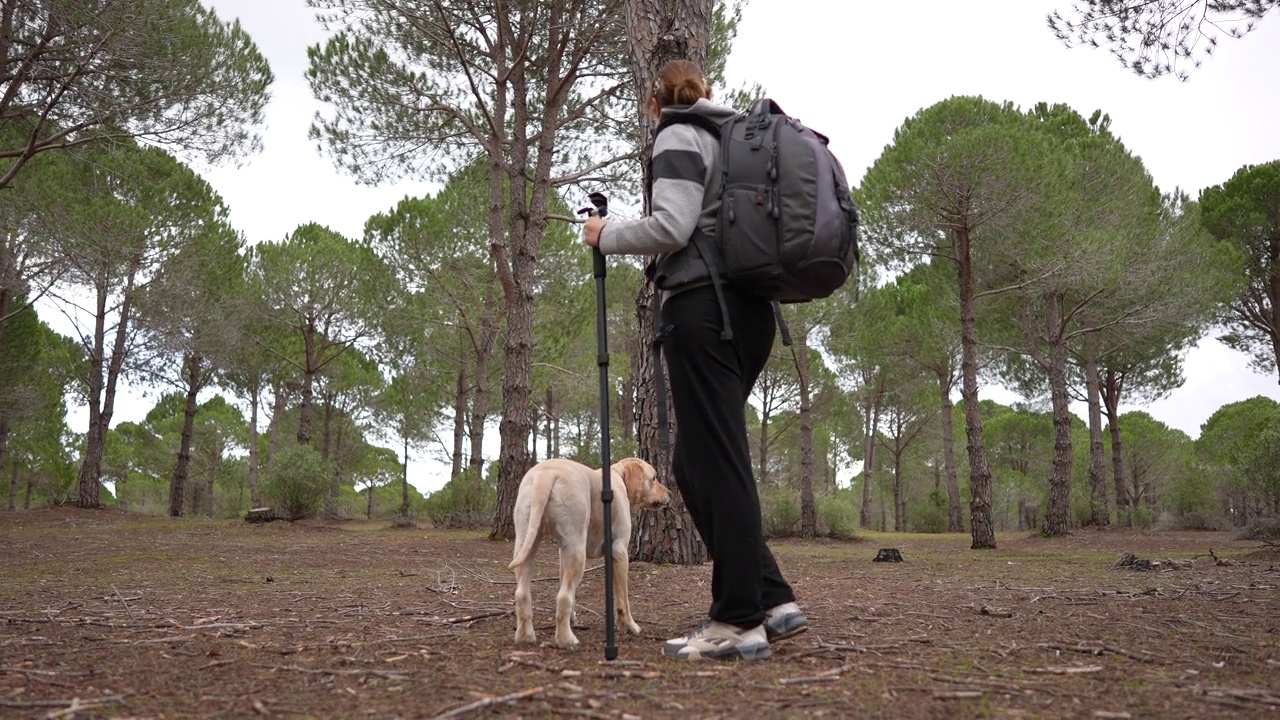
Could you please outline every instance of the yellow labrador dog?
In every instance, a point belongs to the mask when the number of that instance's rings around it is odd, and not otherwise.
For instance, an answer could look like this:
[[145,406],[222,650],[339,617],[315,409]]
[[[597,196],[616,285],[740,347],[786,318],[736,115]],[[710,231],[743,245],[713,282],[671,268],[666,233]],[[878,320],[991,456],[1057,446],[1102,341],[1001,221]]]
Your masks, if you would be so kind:
[[[588,558],[600,558],[604,556],[602,485],[601,471],[568,459],[549,459],[534,466],[522,478],[514,508],[515,546],[513,559],[509,566],[516,574],[515,604],[517,623],[514,641],[532,643],[537,641],[532,619],[531,583],[534,574],[535,552],[543,536],[549,533],[558,541],[561,585],[556,599],[555,642],[560,648],[573,648],[579,643],[571,628],[574,617],[575,598]],[[627,458],[611,465],[612,574],[618,624],[634,634],[641,633],[630,612],[627,588],[629,543],[633,510],[658,508],[670,502],[669,491],[657,481],[655,469],[648,463],[638,458]]]

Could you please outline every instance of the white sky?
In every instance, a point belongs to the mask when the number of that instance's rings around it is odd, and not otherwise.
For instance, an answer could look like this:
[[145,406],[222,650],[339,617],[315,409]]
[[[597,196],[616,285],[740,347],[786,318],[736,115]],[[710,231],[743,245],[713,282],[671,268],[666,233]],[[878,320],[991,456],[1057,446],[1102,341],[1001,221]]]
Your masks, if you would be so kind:
[[[1097,108],[1112,116],[1112,130],[1142,159],[1162,190],[1181,187],[1195,197],[1202,188],[1226,181],[1240,166],[1280,159],[1280,13],[1272,13],[1244,40],[1222,39],[1217,54],[1183,83],[1171,77],[1147,81],[1124,70],[1106,50],[1066,49],[1049,32],[1044,15],[1054,8],[1069,10],[1071,0],[990,0],[981,3],[929,0],[836,3],[829,0],[749,0],[727,69],[731,86],[758,81],[785,110],[825,134],[855,184],[881,152],[905,117],[952,95],[978,95],[1027,107],[1041,101],[1066,103],[1086,116]],[[355,238],[369,215],[386,210],[405,195],[421,195],[431,187],[419,182],[369,189],[340,174],[305,135],[318,105],[305,82],[306,48],[326,37],[304,0],[205,0],[225,19],[238,18],[267,57],[276,76],[263,151],[238,168],[215,169],[205,175],[231,209],[231,222],[250,242],[279,240],[300,224],[315,221]],[[1249,371],[1244,356],[1208,339],[1187,355],[1185,386],[1145,409],[1162,422],[1197,438],[1201,424],[1221,405],[1261,394],[1280,400],[1278,381]],[[447,478],[430,464],[413,463],[410,480],[425,493],[439,487]],[[141,419],[151,402],[124,402],[116,421]],[[998,389],[984,388],[984,397],[1007,403],[1017,398]],[[487,442],[487,455],[497,455],[497,436]]]

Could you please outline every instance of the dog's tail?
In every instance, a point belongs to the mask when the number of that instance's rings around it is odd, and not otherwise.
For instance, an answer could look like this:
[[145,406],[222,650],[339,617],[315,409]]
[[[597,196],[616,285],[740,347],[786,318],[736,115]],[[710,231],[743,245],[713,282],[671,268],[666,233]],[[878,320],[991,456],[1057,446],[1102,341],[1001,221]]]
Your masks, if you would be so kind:
[[512,570],[525,562],[532,551],[542,523],[546,504],[549,500],[552,487],[556,481],[554,476],[548,479],[544,477],[540,478],[534,483],[528,520],[520,547],[516,551],[512,560],[508,567]]

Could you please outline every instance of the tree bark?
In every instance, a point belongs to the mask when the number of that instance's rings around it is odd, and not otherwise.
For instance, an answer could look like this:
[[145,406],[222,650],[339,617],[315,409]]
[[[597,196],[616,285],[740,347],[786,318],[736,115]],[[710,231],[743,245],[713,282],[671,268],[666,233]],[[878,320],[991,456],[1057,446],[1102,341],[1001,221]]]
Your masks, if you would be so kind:
[[484,440],[484,429],[488,414],[488,379],[489,355],[478,355],[473,386],[471,409],[468,421],[468,440],[471,452],[467,469],[478,478],[483,478],[484,460],[483,454]]
[[972,257],[968,228],[963,226],[952,231],[958,265],[958,289],[961,320],[962,384],[962,397],[965,411],[967,448],[970,470],[971,497],[970,501],[971,549],[995,549],[996,543],[993,520],[992,479],[982,432],[977,375],[979,350],[975,318]]
[[261,400],[261,385],[260,381],[255,381],[250,390],[250,418],[248,432],[248,477],[250,488],[251,504],[253,508],[262,507],[262,499],[260,478],[259,437],[258,424],[259,408]]
[[309,320],[302,330],[305,358],[304,376],[300,391],[299,422],[296,438],[299,445],[309,445],[311,440],[311,426],[313,403],[313,391],[318,361],[318,352],[316,348],[316,329],[313,321]]
[[758,439],[756,480],[759,485],[768,485],[771,481],[769,470],[769,459],[771,416],[771,402],[766,391],[766,397],[760,415],[760,426]]
[[872,527],[873,493],[873,484],[875,464],[877,433],[881,406],[885,389],[885,381],[882,373],[876,372],[874,380],[876,384],[875,390],[865,397],[863,402],[864,448],[863,488],[859,526],[868,529]]
[[402,437],[403,441],[402,487],[402,501],[399,511],[400,517],[403,522],[408,523],[410,516],[410,503],[408,489],[409,435],[407,427]]
[[[641,105],[638,109],[638,139],[643,187],[648,187],[653,121],[644,110],[654,81],[662,65],[670,59],[686,58],[700,65],[705,64],[710,37],[714,3],[709,0],[626,0],[625,5],[633,84]],[[638,560],[679,564],[699,564],[707,559],[706,549],[696,531],[672,478],[670,450],[663,447],[658,426],[657,403],[669,403],[669,397],[658,397],[653,382],[655,361],[661,363],[654,353],[641,351],[639,360],[637,412],[640,455],[654,466],[659,478],[671,492],[672,503],[666,512],[643,511],[635,525],[633,551]],[[646,281],[636,297],[639,345],[646,348],[657,335],[653,306],[657,301],[652,284]],[[645,192],[644,211],[648,212],[652,200]],[[673,438],[678,429],[673,421],[668,427]]]
[[8,457],[8,446],[11,433],[11,426],[8,418],[0,418],[0,470],[4,469],[4,460],[9,459],[14,470],[12,479],[9,484],[8,495],[8,510],[15,511],[16,503],[17,459]]
[[466,436],[466,409],[467,405],[466,388],[466,371],[463,365],[458,372],[456,378],[454,402],[454,418],[453,451],[451,457],[451,471],[450,478],[456,477],[462,472],[464,443]]
[[1048,370],[1054,433],[1054,452],[1044,531],[1048,536],[1060,536],[1069,534],[1070,492],[1073,479],[1072,428],[1067,381],[1067,347],[1062,331],[1062,298],[1060,294],[1050,291],[1044,295],[1049,356]]
[[963,532],[964,528],[954,449],[954,435],[953,404],[951,397],[953,382],[951,370],[937,372],[941,397],[941,427],[943,459],[948,500],[948,532]]
[[265,468],[265,476],[270,477],[273,471],[275,459],[279,445],[279,434],[280,428],[286,408],[286,390],[282,382],[278,382],[273,385],[273,401],[272,412],[268,428],[268,441],[267,458]]
[[[135,254],[130,260],[124,288],[109,362],[104,359],[108,289],[105,277],[100,277],[98,282],[94,340],[90,360],[89,392],[87,399],[89,410],[89,427],[86,436],[86,449],[77,478],[77,506],[84,508],[96,508],[101,506],[100,495],[101,468],[107,431],[113,414],[116,389],[123,366],[133,301],[135,279],[143,260],[141,254]],[[105,383],[103,377],[104,363],[106,372]]]
[[1101,394],[1107,418],[1112,442],[1111,447],[1113,482],[1115,493],[1117,513],[1124,512],[1127,527],[1133,527],[1132,510],[1128,494],[1122,449],[1122,438],[1119,417],[1118,406],[1123,390],[1124,374],[1108,367],[1101,385]]
[[817,536],[818,532],[813,482],[813,424],[808,357],[807,336],[807,328],[797,328],[793,349],[800,389],[800,434],[801,456],[800,471],[801,537],[809,538]]
[[[19,465],[16,456],[10,456],[9,460],[10,464],[10,479],[8,497],[8,511],[15,511],[16,507],[17,486],[19,481]],[[29,484],[28,486],[28,501],[29,499]]]
[[[197,409],[197,397],[199,390],[200,360],[198,356],[189,355],[186,360],[187,390],[185,400],[183,422],[180,437],[180,443],[170,485],[169,502],[169,515],[173,517],[182,517],[185,510],[186,483],[189,472],[194,421]],[[212,502],[211,496],[208,501],[211,508]]]
[[1089,420],[1090,451],[1089,480],[1091,511],[1090,524],[1099,527],[1106,527],[1110,525],[1104,458],[1100,381],[1097,359],[1091,350],[1086,347],[1085,362],[1085,371]]

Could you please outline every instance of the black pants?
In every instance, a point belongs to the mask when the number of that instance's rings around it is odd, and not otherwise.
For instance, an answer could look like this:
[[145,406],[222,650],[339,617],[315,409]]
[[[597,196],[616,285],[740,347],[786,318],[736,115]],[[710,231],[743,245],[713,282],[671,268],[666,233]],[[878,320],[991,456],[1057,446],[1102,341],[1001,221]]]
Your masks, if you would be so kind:
[[759,498],[746,431],[745,406],[756,380],[769,358],[775,334],[775,321],[770,302],[723,288],[733,334],[732,340],[721,340],[722,320],[714,289],[708,285],[668,297],[662,309],[663,323],[670,328],[663,345],[677,423],[677,436],[673,454],[673,471],[678,488],[713,561],[711,619],[743,627],[754,627],[763,622],[765,609],[796,599],[763,539]]

